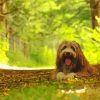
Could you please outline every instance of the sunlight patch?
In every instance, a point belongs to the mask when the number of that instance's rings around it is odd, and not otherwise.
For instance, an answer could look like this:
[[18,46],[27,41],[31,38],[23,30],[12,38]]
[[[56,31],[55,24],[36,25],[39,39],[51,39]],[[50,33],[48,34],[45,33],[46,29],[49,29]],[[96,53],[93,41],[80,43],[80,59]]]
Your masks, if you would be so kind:
[[4,64],[0,64],[0,69],[5,69],[18,70],[36,70],[49,69],[54,69],[52,67],[50,68],[32,68],[22,67],[20,68],[15,66],[11,66]]
[[83,87],[85,88],[75,90],[71,90],[71,89],[67,91],[65,90],[61,90],[61,93],[64,94],[73,94],[74,93],[81,94],[86,92],[86,87]]

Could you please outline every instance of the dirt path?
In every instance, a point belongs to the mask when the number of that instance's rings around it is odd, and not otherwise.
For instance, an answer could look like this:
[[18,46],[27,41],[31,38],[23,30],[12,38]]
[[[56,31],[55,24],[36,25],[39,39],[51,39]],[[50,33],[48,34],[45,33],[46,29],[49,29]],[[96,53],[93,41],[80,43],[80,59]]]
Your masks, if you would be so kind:
[[[11,88],[19,87],[20,86],[24,86],[24,85],[26,86],[36,84],[41,82],[50,81],[52,78],[55,70],[53,69],[39,69],[35,70],[37,69],[31,70],[20,70],[16,69],[18,70],[14,69],[13,70],[11,69],[0,69],[0,92],[3,92]],[[70,85],[75,87],[76,88],[84,87],[84,85],[87,85],[92,87],[93,88],[99,88],[100,90],[100,74],[99,76],[85,77],[78,78],[73,80],[66,80],[62,82],[61,83],[62,85],[63,83],[63,88],[66,88],[66,86],[70,86]],[[58,84],[60,84],[60,83],[59,81]]]
[[0,91],[4,91],[6,89],[16,87],[27,84],[28,86],[28,84],[32,84],[48,80],[50,80],[52,75],[51,75],[54,70],[55,69],[48,69],[38,70],[40,69],[36,70],[19,70],[5,69],[0,69]]

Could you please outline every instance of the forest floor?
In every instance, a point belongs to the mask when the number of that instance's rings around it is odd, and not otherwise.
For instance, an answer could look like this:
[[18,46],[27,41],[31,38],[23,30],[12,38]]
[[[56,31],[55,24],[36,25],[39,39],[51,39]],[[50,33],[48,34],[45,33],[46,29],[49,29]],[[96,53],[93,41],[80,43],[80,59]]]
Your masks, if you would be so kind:
[[[100,100],[100,77],[98,74],[97,76],[85,77],[70,79],[61,81],[57,81],[51,80],[51,76],[52,72],[54,69],[45,69],[31,70],[33,69],[27,70],[29,69],[25,70],[26,69],[21,70],[17,69],[18,70],[12,69],[0,69],[0,95],[2,96],[6,96],[4,95],[9,94],[10,91],[14,89],[19,89],[23,87],[30,87],[32,86],[34,88],[33,86],[35,85],[35,86],[39,85],[44,84],[44,86],[47,86],[46,89],[49,90],[48,84],[52,86],[52,85],[56,87],[57,87],[57,88],[56,92],[57,91],[59,90],[60,91],[56,93],[59,94],[57,95],[59,98],[59,95],[65,97],[66,97],[66,95],[74,93],[75,94],[81,94],[81,92],[83,97],[87,96],[87,100],[90,98],[92,99],[90,100]],[[80,99],[75,99],[77,100],[82,100]],[[62,99],[57,99],[60,100]],[[74,100],[74,99],[70,99],[73,100]],[[44,100],[46,100],[45,98]],[[64,99],[66,100],[68,99]]]

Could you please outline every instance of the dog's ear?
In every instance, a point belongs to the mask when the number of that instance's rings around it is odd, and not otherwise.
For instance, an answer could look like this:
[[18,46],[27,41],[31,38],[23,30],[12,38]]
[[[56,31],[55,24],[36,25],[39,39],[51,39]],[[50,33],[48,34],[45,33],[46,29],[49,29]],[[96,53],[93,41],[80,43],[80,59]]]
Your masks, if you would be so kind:
[[62,72],[63,71],[62,66],[62,61],[60,59],[59,51],[57,51],[56,62],[56,66],[57,72],[61,72],[60,71]]
[[79,48],[81,48],[79,43],[75,41],[71,41]]
[[79,45],[77,53],[77,65],[79,68],[81,70],[86,67],[89,66],[89,63],[84,55],[82,49],[81,51],[80,45]]
[[84,62],[83,59],[84,61],[83,57],[84,59],[83,52],[79,50],[78,54],[77,57],[78,55],[77,62],[77,66],[83,67]]
[[56,57],[56,66],[57,72],[62,71],[62,63],[60,59],[60,55],[61,49],[63,42],[58,46]]

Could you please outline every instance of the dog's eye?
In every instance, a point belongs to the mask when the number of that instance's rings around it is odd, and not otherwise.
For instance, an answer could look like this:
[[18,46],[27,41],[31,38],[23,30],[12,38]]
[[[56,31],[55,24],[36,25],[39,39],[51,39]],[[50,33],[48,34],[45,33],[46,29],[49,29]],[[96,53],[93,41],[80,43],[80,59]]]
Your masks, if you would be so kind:
[[71,48],[72,49],[75,51],[75,49],[72,45]]
[[63,46],[61,50],[67,49],[66,48],[66,46]]

